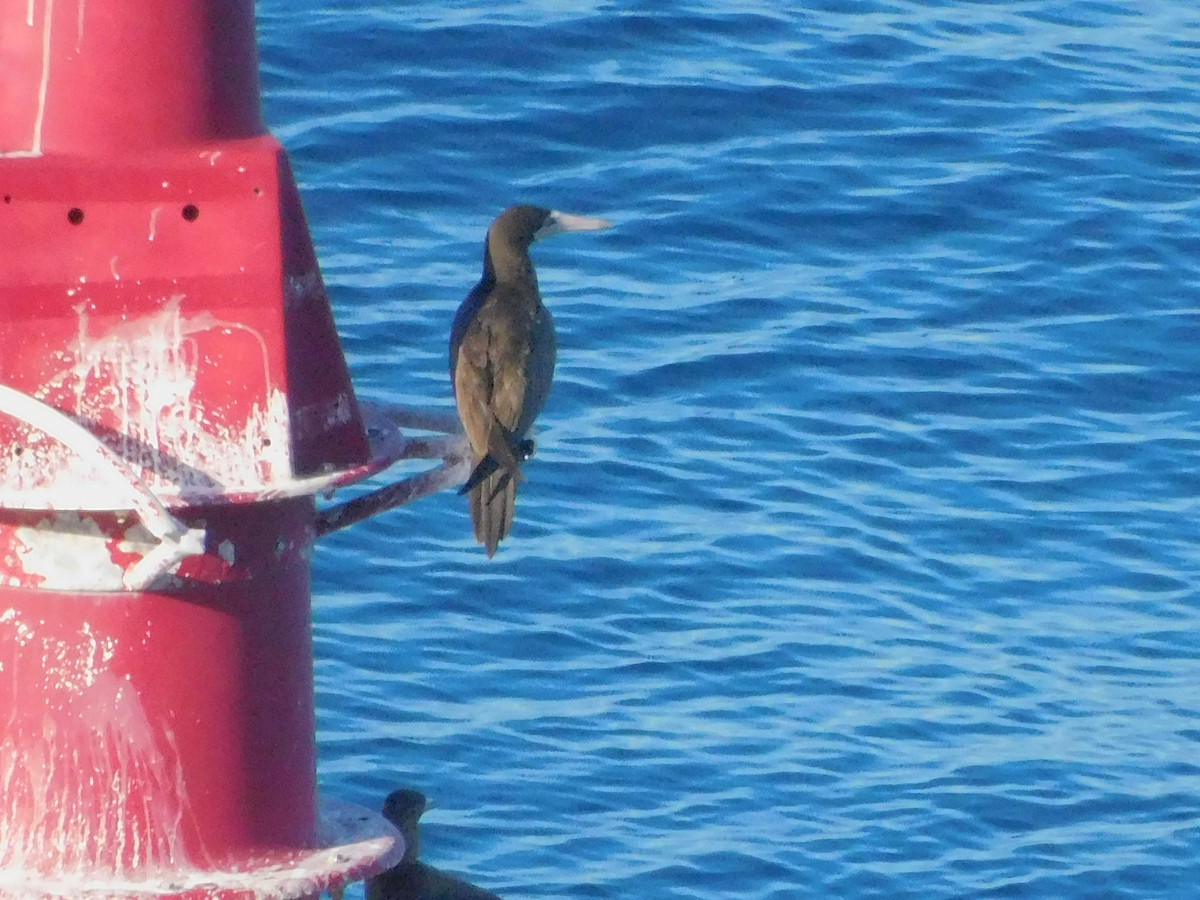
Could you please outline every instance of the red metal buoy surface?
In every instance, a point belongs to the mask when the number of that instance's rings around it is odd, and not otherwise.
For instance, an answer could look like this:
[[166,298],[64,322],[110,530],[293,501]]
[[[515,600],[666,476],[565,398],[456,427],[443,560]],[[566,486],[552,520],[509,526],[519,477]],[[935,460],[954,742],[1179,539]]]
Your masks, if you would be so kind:
[[317,529],[313,495],[382,468],[353,392],[286,154],[261,124],[252,0],[108,0],[98,3],[30,0],[0,5],[0,724],[0,897],[304,898],[391,865],[402,849],[394,830],[373,812],[317,800],[308,561]]

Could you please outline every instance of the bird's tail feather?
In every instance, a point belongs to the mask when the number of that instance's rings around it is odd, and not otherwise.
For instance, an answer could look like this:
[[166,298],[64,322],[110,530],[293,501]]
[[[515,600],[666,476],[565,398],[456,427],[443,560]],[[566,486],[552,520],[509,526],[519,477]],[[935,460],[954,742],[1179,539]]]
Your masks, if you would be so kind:
[[[466,481],[458,491],[461,496],[470,492],[476,485],[501,468],[501,464],[489,453],[478,462]],[[525,439],[517,444],[511,453],[518,464],[523,463],[533,456],[535,449],[535,442],[531,439]],[[518,479],[523,481],[523,475],[518,468]]]
[[521,478],[518,459],[519,450],[513,436],[512,432],[494,418],[488,434],[488,449],[486,455],[494,458],[500,467],[514,474],[519,480]]
[[508,535],[512,526],[515,509],[516,481],[508,471],[494,471],[470,490],[470,506],[476,540],[485,546],[489,559],[493,556],[500,541]]

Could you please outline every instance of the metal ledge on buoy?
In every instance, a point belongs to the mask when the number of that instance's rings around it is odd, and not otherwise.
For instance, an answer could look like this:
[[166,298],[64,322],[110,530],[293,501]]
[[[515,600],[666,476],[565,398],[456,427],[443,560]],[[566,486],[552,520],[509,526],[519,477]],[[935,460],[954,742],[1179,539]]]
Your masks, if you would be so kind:
[[[154,455],[154,471],[139,471],[139,465],[123,456],[119,438],[111,445],[62,412],[18,390],[0,384],[0,417],[40,437],[33,444],[53,443],[54,451],[34,459],[26,444],[18,456],[0,460],[0,509],[52,510],[63,507],[63,498],[70,498],[70,508],[79,511],[133,511],[145,518],[148,510],[157,515],[162,508],[239,503],[326,494],[379,474],[404,459],[440,459],[452,472],[437,480],[436,490],[466,478],[467,443],[456,415],[358,401],[370,449],[366,460],[353,466],[330,466],[315,474],[279,476],[256,487],[227,484],[215,473],[189,471],[189,481],[172,480],[171,473],[188,471],[188,466],[160,447]],[[410,437],[404,429],[443,433],[441,437]]]
[[[154,477],[67,415],[21,392],[0,384],[0,417],[43,435],[59,449],[56,466],[41,468],[37,488],[5,476],[14,472],[0,461],[0,509],[9,511],[0,518],[0,553],[12,560],[3,584],[60,589],[139,590],[169,585],[173,577],[223,581],[233,578],[238,541],[221,531],[222,509],[324,495],[380,475],[402,461],[438,460],[437,466],[402,478],[368,494],[321,510],[314,525],[317,538],[465,480],[469,469],[469,448],[455,415],[375,403],[359,403],[370,453],[362,464],[348,467],[331,466],[319,474],[277,479],[256,489],[229,489],[213,478],[205,489],[164,482],[162,475],[182,468],[162,450],[157,456],[158,468]],[[301,546],[306,541],[299,536],[283,545]],[[202,517],[187,515],[203,508]]]

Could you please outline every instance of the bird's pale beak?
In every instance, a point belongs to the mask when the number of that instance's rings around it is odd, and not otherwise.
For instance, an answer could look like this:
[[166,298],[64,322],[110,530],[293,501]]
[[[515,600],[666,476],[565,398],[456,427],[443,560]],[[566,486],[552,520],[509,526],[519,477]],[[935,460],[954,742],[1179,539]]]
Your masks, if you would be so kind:
[[571,214],[554,210],[534,235],[534,242],[553,235],[566,232],[600,230],[612,227],[613,223],[605,219]]

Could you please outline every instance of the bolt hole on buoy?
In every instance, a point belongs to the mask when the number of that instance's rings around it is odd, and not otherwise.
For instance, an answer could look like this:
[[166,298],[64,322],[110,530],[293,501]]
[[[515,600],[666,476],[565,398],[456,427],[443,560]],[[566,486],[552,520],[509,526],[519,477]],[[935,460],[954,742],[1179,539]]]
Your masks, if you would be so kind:
[[10,204],[12,201],[12,194],[4,194],[3,200],[5,204]]
[[84,220],[84,213],[82,209],[75,206],[68,211],[67,216],[68,221],[73,225],[78,225]]
[[191,222],[196,220],[199,215],[199,210],[197,206],[193,204],[188,204],[183,207],[182,211],[182,215],[185,220]]

